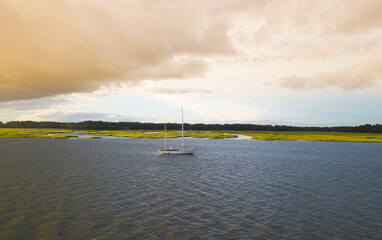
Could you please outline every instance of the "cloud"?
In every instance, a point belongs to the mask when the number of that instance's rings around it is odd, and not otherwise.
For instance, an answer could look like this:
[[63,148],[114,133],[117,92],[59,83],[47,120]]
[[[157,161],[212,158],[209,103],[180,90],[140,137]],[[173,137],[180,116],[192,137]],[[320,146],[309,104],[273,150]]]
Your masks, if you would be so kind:
[[179,94],[196,93],[212,93],[212,91],[210,90],[199,88],[144,88],[143,91],[149,93],[168,94]]
[[356,65],[349,67],[330,72],[322,72],[315,74],[312,76],[300,76],[294,75],[283,78],[279,80],[279,85],[286,88],[297,90],[303,90],[320,89],[328,87],[338,87],[344,90],[349,90],[364,89],[376,85],[382,78],[382,59],[377,59],[373,60],[370,60],[370,62],[364,63],[360,63]]
[[[247,9],[243,15],[235,20],[237,27],[231,33],[234,46],[249,60],[256,65],[270,65],[276,62],[285,62],[291,66],[300,65],[302,71],[295,70],[295,72],[278,80],[273,80],[276,85],[291,89],[300,90],[322,89],[328,87],[337,87],[347,90],[363,89],[376,86],[382,77],[376,66],[381,66],[380,61],[382,30],[382,1],[372,0],[359,1],[355,0],[321,1],[286,0],[284,1],[257,1],[253,4],[247,2]],[[320,66],[327,66],[327,62],[333,62],[333,59],[345,59],[349,60],[348,66],[343,66],[347,63],[339,62],[330,67],[338,69],[329,72],[321,72]],[[363,59],[360,63],[356,64],[348,59]],[[317,66],[316,70],[307,70],[313,63]]]
[[117,0],[113,1],[89,0],[64,1],[58,0],[37,0],[32,2],[25,0],[5,0],[0,2],[0,101],[37,98],[76,92],[91,92],[103,85],[118,82],[137,83],[142,80],[179,79],[203,76],[208,64],[202,58],[219,55],[231,55],[235,52],[227,35],[228,23],[224,18],[209,17],[207,4],[202,1],[198,2],[182,1],[127,1]]
[[72,102],[68,99],[64,98],[39,98],[41,99],[26,100],[22,100],[6,102],[0,102],[0,109],[3,111],[21,111],[36,110],[47,109],[71,103]]
[[361,33],[368,30],[374,30],[382,27],[382,17],[380,13],[382,9],[382,2],[378,0],[365,0],[361,2],[357,0],[341,0],[333,1],[329,0],[317,1],[295,0],[273,1],[242,1],[246,6],[246,10],[251,14],[251,18],[256,19],[262,19],[262,25],[268,28],[271,32],[284,27],[295,28],[303,31],[307,33],[312,31],[316,31],[321,34],[348,34]]
[[[325,0],[321,1],[289,0],[278,1],[266,0],[235,0],[203,1],[172,0],[168,1],[90,0],[65,1],[61,0],[1,0],[0,8],[0,101],[40,98],[64,94],[95,91],[102,86],[122,83],[134,86],[144,80],[183,79],[205,76],[212,58],[219,56],[234,57],[238,52],[255,64],[270,63],[275,60],[290,61],[296,59],[325,59],[332,56],[356,54],[362,56],[371,55],[374,59],[381,51],[382,1],[378,0]],[[369,86],[358,78],[352,80],[361,82],[347,84],[357,86]],[[334,87],[339,81],[327,81],[323,86],[334,82]],[[370,75],[364,68],[365,77]]]
[[378,13],[382,11],[382,2],[378,0],[366,0],[361,3],[355,0],[323,1],[286,0],[284,1],[261,1],[248,5],[248,9],[245,14],[235,20],[238,26],[233,32],[234,45],[245,53],[250,53],[249,58],[258,63],[264,61],[302,59],[319,59],[335,55],[372,53],[376,49],[381,50],[380,40],[381,36],[382,15]]
[[377,29],[382,27],[382,17],[380,13],[382,9],[382,2],[378,0],[369,0],[365,1],[351,0],[346,0],[344,1],[340,1],[334,4],[335,8],[327,10],[328,22],[325,27],[325,30],[330,33],[349,34],[358,33],[362,33],[371,30]]
[[23,118],[30,120],[31,119],[37,121],[48,121],[71,122],[77,122],[89,120],[96,121],[108,121],[113,122],[124,121],[128,122],[135,121],[141,121],[145,119],[139,118],[140,119],[130,116],[115,114],[111,114],[96,112],[68,112],[48,111],[50,112],[40,113],[33,115],[24,116]]

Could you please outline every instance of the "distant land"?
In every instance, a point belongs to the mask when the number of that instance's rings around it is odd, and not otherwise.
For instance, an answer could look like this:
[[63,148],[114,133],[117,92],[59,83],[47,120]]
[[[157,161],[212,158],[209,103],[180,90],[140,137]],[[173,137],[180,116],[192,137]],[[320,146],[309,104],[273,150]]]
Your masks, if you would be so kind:
[[[39,122],[35,121],[12,121],[4,123],[0,121],[0,128],[44,128],[67,129],[92,130],[163,130],[164,126],[164,123],[152,123],[130,122],[114,122],[94,121],[72,122],[61,122],[43,121]],[[367,133],[382,133],[382,125],[378,124],[368,124],[357,126],[318,127],[303,127],[280,125],[268,125],[246,124],[205,124],[201,123],[189,124],[185,123],[185,130],[217,130],[240,131],[311,131],[334,132],[344,132]],[[166,123],[167,129],[170,130],[178,130],[182,127],[177,123]]]

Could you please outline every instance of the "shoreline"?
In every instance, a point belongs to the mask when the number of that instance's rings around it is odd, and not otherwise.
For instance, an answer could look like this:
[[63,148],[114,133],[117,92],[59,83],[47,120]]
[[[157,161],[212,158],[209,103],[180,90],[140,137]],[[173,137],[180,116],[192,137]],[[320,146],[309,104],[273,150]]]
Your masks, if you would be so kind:
[[[185,131],[184,137],[203,139],[224,139],[247,140],[278,141],[306,141],[339,142],[363,142],[382,143],[382,134],[374,133],[323,132],[283,131],[225,131],[219,130],[213,131],[207,130],[209,131]],[[113,137],[124,138],[133,138],[138,139],[142,138],[151,139],[159,139],[164,137],[164,131],[142,130],[75,130],[53,129],[16,128],[0,128],[0,138],[49,138],[60,139],[79,138],[100,139]],[[167,138],[177,138],[181,137],[181,133],[178,131],[167,131]]]

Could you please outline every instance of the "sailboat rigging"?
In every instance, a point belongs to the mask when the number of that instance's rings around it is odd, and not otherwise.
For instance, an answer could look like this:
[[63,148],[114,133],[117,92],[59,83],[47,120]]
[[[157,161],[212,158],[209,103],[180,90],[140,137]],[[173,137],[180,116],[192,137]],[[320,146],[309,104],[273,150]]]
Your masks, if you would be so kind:
[[165,127],[164,148],[162,148],[158,149],[158,154],[163,155],[192,155],[196,149],[189,149],[185,148],[184,143],[184,132],[183,113],[183,107],[181,108],[182,120],[182,125],[181,123],[182,129],[182,135],[181,142],[182,140],[181,148],[171,148],[173,147],[168,148],[167,145],[167,135],[166,124]]

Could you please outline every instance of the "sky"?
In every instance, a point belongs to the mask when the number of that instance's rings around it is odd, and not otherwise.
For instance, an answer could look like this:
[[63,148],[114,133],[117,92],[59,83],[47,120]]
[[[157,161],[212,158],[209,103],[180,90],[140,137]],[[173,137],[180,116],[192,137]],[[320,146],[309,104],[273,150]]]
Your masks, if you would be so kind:
[[180,122],[180,107],[184,107],[185,122],[193,123],[242,123],[303,126],[347,126],[382,123],[382,11],[382,0],[225,0],[170,0],[164,1],[134,0],[0,0],[0,121],[4,122],[20,120],[77,122],[87,120],[161,122]]

